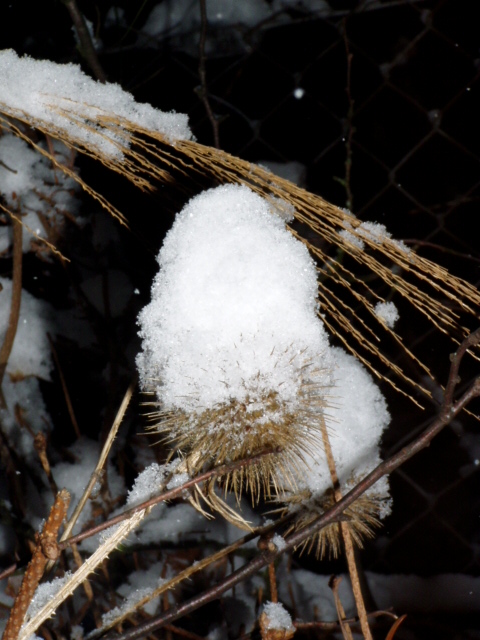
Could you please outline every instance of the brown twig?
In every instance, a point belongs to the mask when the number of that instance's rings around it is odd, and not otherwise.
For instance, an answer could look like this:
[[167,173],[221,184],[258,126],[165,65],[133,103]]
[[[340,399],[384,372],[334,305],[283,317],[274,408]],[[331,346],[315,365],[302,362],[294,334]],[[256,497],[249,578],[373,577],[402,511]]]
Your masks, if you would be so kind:
[[50,348],[58,371],[67,409],[75,432],[75,434],[78,439],[81,437],[81,433],[79,427],[72,404],[70,394],[66,382],[58,355],[53,341],[51,336],[48,332],[47,335],[50,344]]
[[0,580],[6,579],[7,578],[15,572],[17,568],[17,564],[13,564],[9,567],[8,567],[1,572],[0,573]]
[[402,615],[401,617],[396,620],[390,629],[388,634],[386,638],[386,640],[393,640],[394,636],[395,636],[396,632],[407,616],[406,615]]
[[72,544],[77,543],[129,518],[136,512],[142,511],[162,502],[176,498],[182,494],[185,490],[213,477],[225,475],[232,471],[249,465],[255,462],[260,458],[278,452],[272,449],[267,449],[253,457],[218,467],[193,478],[180,486],[167,491],[136,506],[98,525],[69,538],[59,543],[59,548],[63,550]]
[[3,343],[0,352],[0,408],[6,408],[6,404],[2,389],[2,384],[8,361],[14,342],[18,324],[20,312],[22,289],[22,260],[23,256],[22,239],[23,232],[22,225],[17,219],[12,217],[11,221],[13,236],[13,263],[12,294],[10,312],[8,323]]
[[51,467],[47,455],[47,440],[45,434],[42,432],[40,432],[35,435],[34,440],[34,447],[38,455],[43,469],[46,475],[51,489],[54,496],[58,493],[58,488],[52,474]]
[[179,605],[171,608],[168,613],[162,614],[136,627],[121,634],[109,634],[105,640],[134,640],[154,631],[216,599],[222,594],[259,571],[283,553],[296,548],[322,528],[333,522],[337,522],[345,509],[352,504],[382,477],[392,472],[417,453],[428,446],[433,438],[446,426],[475,398],[480,396],[480,377],[476,379],[456,403],[453,398],[456,385],[458,381],[458,368],[466,351],[480,342],[480,329],[478,329],[468,336],[451,358],[452,364],[442,406],[438,416],[422,434],[387,460],[380,464],[361,481],[338,502],[316,520],[305,527],[285,538],[285,546],[279,551],[264,550],[243,566],[209,589]]
[[24,620],[25,615],[31,600],[42,576],[48,560],[56,560],[60,553],[57,543],[58,531],[66,515],[71,495],[64,489],[58,493],[42,532],[37,538],[37,544],[31,560],[27,567],[21,586],[13,605],[5,629],[2,640],[16,640]]
[[347,96],[348,104],[347,118],[345,124],[345,148],[346,152],[345,167],[345,174],[344,185],[346,193],[346,208],[353,212],[353,194],[351,188],[351,179],[352,157],[353,153],[352,146],[352,142],[354,130],[353,124],[354,110],[354,103],[351,92],[351,72],[353,55],[350,51],[346,28],[346,17],[343,21],[343,35],[347,60],[347,74],[345,91]]
[[278,603],[278,596],[276,576],[275,569],[275,565],[273,562],[269,564],[268,568],[270,588],[270,601],[274,603]]
[[69,13],[79,40],[80,45],[79,49],[82,56],[90,67],[96,79],[103,83],[107,82],[107,77],[100,63],[95,49],[93,44],[92,39],[83,15],[79,9],[76,0],[62,0],[66,7]]
[[329,582],[329,586],[332,591],[333,595],[339,623],[342,634],[345,640],[353,640],[353,636],[349,626],[346,620],[345,610],[344,609],[339,596],[338,590],[342,577],[332,576]]
[[219,150],[220,147],[219,134],[219,126],[218,121],[214,114],[209,101],[206,78],[206,64],[205,50],[207,27],[208,23],[207,19],[206,0],[200,0],[201,24],[199,47],[199,73],[201,84],[198,90],[198,94],[204,105],[208,118],[210,121],[212,126],[214,141],[214,147]]
[[[342,521],[338,525],[342,535],[349,574],[358,615],[365,640],[373,640],[369,626],[358,574],[355,558],[353,543],[348,523]],[[322,441],[332,482],[334,493],[334,497],[336,502],[340,501],[342,497],[336,466],[325,422],[326,421],[322,420]],[[337,590],[338,586],[338,582],[333,582],[332,590],[338,611],[338,595]],[[352,637],[347,625],[345,630],[342,626],[342,632],[347,640]]]
[[[340,625],[338,621],[315,621],[306,622],[300,621],[294,621],[293,624],[297,629],[312,629],[333,630],[337,630]],[[369,618],[377,618],[381,616],[387,616],[397,620],[398,616],[390,611],[379,610],[367,614]],[[360,621],[358,617],[354,617],[343,620],[344,622],[350,625],[356,624]]]

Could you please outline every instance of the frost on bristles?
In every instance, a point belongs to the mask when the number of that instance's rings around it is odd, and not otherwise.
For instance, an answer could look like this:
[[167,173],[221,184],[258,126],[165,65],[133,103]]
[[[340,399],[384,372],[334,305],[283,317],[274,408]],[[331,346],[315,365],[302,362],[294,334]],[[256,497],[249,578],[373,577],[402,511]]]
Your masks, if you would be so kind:
[[239,471],[228,478],[239,493],[244,479],[255,496],[277,482],[281,469],[286,477],[295,469],[303,466],[303,458],[320,437],[316,427],[330,383],[330,373],[333,365],[324,328],[317,316],[317,285],[315,265],[306,248],[286,230],[284,221],[275,214],[274,205],[243,186],[228,185],[207,191],[193,199],[178,216],[157,258],[161,268],[152,287],[152,301],[139,316],[143,349],[137,360],[143,388],[155,393],[160,409],[155,427],[187,458],[187,467],[191,473],[255,455],[268,448],[281,449],[281,454],[262,457],[256,466]]

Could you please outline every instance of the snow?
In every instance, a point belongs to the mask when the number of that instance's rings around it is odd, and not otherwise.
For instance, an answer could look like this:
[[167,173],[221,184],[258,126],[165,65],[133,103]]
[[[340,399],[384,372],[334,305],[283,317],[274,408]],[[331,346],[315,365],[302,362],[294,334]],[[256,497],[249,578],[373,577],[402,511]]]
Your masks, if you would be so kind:
[[397,308],[393,302],[378,302],[375,307],[374,311],[377,317],[384,321],[389,328],[393,328],[396,322],[399,318],[399,314]]
[[[51,322],[53,315],[53,310],[47,302],[36,298],[22,288],[20,314],[12,350],[8,362],[6,372],[12,376],[37,376],[49,380],[52,367],[51,352],[47,336],[47,331],[51,330]],[[12,284],[11,279],[0,277],[0,344],[2,344],[9,319],[12,293]]]
[[268,619],[266,626],[266,629],[292,631],[294,630],[291,617],[284,607],[280,602],[275,603],[271,602],[267,602],[264,607],[264,612]]
[[150,105],[136,103],[132,95],[116,84],[98,82],[83,73],[77,64],[59,64],[44,60],[35,60],[27,56],[20,57],[12,50],[0,51],[0,106],[4,112],[15,117],[23,117],[34,126],[39,123],[53,131],[57,131],[87,147],[107,156],[121,158],[123,141],[115,132],[101,125],[100,120],[105,115],[127,120],[135,125],[163,134],[170,140],[191,138],[186,115],[161,112]]
[[[53,169],[49,160],[35,151],[23,140],[12,134],[6,133],[0,137],[0,162],[3,166],[0,172],[0,192],[11,211],[15,212],[20,211],[23,225],[23,252],[31,250],[31,242],[36,237],[46,238],[47,234],[39,218],[39,214],[48,217],[50,226],[57,227],[64,221],[64,212],[74,215],[78,209],[78,203],[74,196],[78,188],[77,183],[62,172]],[[68,165],[68,150],[60,141],[51,140],[58,162]],[[7,251],[11,246],[10,227],[0,227],[0,254]],[[45,146],[42,142],[41,147]]]
[[[396,613],[419,614],[431,613],[450,614],[477,614],[480,610],[480,578],[472,576],[452,573],[423,577],[412,575],[393,574],[389,575],[366,572],[365,577],[378,609],[385,610],[392,608]],[[330,576],[322,575],[303,569],[290,570],[285,561],[277,568],[277,578],[280,597],[284,603],[295,608],[299,619],[310,620],[316,615],[319,620],[335,620],[337,616],[331,590],[328,585]],[[348,616],[355,615],[355,606],[348,576],[343,576],[339,588],[339,596]]]
[[[305,165],[296,161],[286,162],[284,163],[267,160],[261,160],[258,164],[263,168],[267,168],[268,170],[282,178],[290,181],[299,186],[304,187],[306,182],[306,176],[307,170]],[[293,218],[291,220],[287,220],[289,223]]]
[[272,390],[277,390],[281,399],[295,406],[299,387],[298,362],[291,362],[293,354],[304,353],[300,367],[310,356],[327,357],[328,342],[325,330],[316,315],[316,296],[317,284],[314,264],[305,247],[291,236],[280,218],[272,214],[269,204],[246,187],[228,185],[207,191],[193,199],[177,217],[158,258],[161,269],[152,286],[152,301],[139,315],[143,350],[137,361],[143,386],[150,387],[152,380],[161,378],[156,390],[164,408],[200,412],[234,398],[243,402],[248,396],[253,403]]
[[[106,626],[118,617],[129,611],[135,604],[150,594],[164,583],[167,577],[161,578],[160,576],[164,567],[164,563],[158,562],[149,567],[149,569],[135,571],[130,574],[127,581],[117,588],[117,593],[125,598],[121,605],[111,609],[107,613],[102,616],[102,625]],[[142,607],[143,611],[150,615],[154,615],[160,602],[160,596],[151,599],[151,600]]]
[[[60,462],[52,466],[52,474],[58,486],[65,488],[70,492],[71,498],[68,516],[69,518],[90,480],[91,475],[96,466],[100,451],[99,443],[83,437],[75,442],[69,449],[70,455],[74,458],[74,462]],[[86,503],[77,521],[73,534],[85,528],[87,523],[91,521],[99,504],[104,512],[108,513],[108,506],[103,499],[101,493],[94,490],[92,496]],[[124,495],[125,488],[123,479],[109,459],[107,466],[107,477],[110,496],[113,501]],[[80,545],[81,550],[92,552],[98,548],[98,536],[94,536],[83,541]],[[44,494],[48,497],[48,490]]]
[[351,231],[355,228],[347,221],[343,222],[347,228],[339,230],[339,235],[345,240],[351,244],[355,247],[361,250],[365,249],[365,243]]
[[[209,190],[191,200],[179,215],[167,236],[158,258],[161,269],[153,283],[152,300],[139,316],[144,351],[137,358],[142,386],[155,391],[162,411],[179,411],[186,415],[193,430],[200,424],[205,411],[225,407],[226,418],[217,417],[206,426],[210,436],[230,429],[232,454],[246,436],[236,425],[234,407],[242,407],[251,418],[249,424],[281,424],[283,412],[301,413],[302,402],[306,402],[311,416],[322,409],[301,398],[302,369],[307,361],[316,372],[312,379],[317,389],[324,390],[324,415],[342,489],[346,490],[380,462],[378,443],[389,419],[385,401],[371,377],[360,363],[341,349],[330,347],[323,324],[317,314],[317,283],[315,265],[306,248],[288,232],[282,219],[273,213],[270,203],[246,188],[228,185]],[[321,440],[317,433],[304,456],[306,467],[297,479],[298,486],[309,491],[314,499],[322,496],[332,484]],[[381,518],[389,513],[388,482],[383,478],[369,493],[381,501]],[[277,393],[278,404],[273,408],[263,399]]]
[[272,539],[273,544],[276,546],[279,551],[281,551],[286,547],[286,543],[284,538],[277,533],[275,533]]
[[28,608],[24,624],[25,624],[35,616],[58,592],[68,581],[71,576],[71,572],[67,571],[64,576],[55,578],[51,581],[45,582],[38,586]]
[[[127,499],[127,504],[130,508],[136,506],[159,494],[164,488],[165,483],[170,477],[174,473],[180,462],[180,458],[170,463],[161,465],[155,462],[146,467],[136,478],[132,489],[128,492]],[[188,479],[188,475],[183,473],[178,475],[181,477],[181,484]],[[174,474],[172,480],[176,477]]]
[[[166,0],[153,8],[142,29],[141,40],[150,46],[163,37],[174,38],[177,45],[193,53],[197,53],[198,45],[194,38],[200,32],[201,18],[199,5],[191,0]],[[242,2],[231,2],[231,0],[207,0],[206,7],[209,28],[208,33],[215,29],[221,31],[227,27],[232,25],[253,26],[271,16],[271,10],[266,0],[242,0]],[[208,38],[206,50],[208,54],[215,52],[217,43]],[[235,37],[230,44],[230,51],[235,44]]]
[[[283,24],[290,19],[289,11],[293,9],[304,13],[331,14],[331,9],[325,0],[249,0],[234,2],[230,0],[206,0],[206,9],[208,24],[207,37],[205,50],[209,56],[244,52],[251,48],[252,31],[264,25]],[[153,8],[142,29],[138,43],[156,47],[163,40],[168,39],[170,45],[194,55],[198,55],[198,36],[201,26],[201,17],[198,3],[191,0],[164,0]],[[249,34],[249,38],[242,38],[245,33]]]
[[[335,358],[334,383],[329,395],[325,416],[330,443],[340,483],[344,491],[352,488],[356,480],[366,475],[381,462],[379,451],[379,440],[390,419],[384,398],[368,372],[356,359],[339,348],[333,348]],[[321,497],[331,486],[331,479],[323,446],[312,447],[306,456],[307,469],[298,481],[300,487],[308,488],[314,497]],[[385,476],[368,491],[367,495],[374,496],[381,501],[381,519],[390,513],[390,502],[388,496],[388,481]]]
[[366,221],[361,223],[356,229],[357,233],[367,239],[376,244],[383,244],[385,240],[390,240],[391,243],[395,245],[397,249],[407,254],[410,254],[410,248],[401,241],[400,240],[392,239],[391,233],[386,228],[383,224]]

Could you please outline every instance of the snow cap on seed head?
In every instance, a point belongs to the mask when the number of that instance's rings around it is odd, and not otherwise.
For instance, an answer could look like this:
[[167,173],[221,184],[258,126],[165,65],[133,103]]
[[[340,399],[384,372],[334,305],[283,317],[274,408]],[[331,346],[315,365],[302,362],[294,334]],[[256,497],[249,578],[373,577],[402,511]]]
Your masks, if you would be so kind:
[[275,205],[244,186],[226,185],[204,192],[190,201],[177,218],[163,245],[158,258],[161,269],[153,284],[151,302],[141,313],[139,319],[144,348],[137,360],[143,387],[155,387],[164,409],[200,412],[234,398],[240,402],[275,389],[282,400],[296,404],[299,381],[298,370],[307,360],[324,355],[322,366],[328,379],[329,364],[327,335],[317,315],[317,282],[315,265],[306,248],[286,230],[284,221],[275,214]]

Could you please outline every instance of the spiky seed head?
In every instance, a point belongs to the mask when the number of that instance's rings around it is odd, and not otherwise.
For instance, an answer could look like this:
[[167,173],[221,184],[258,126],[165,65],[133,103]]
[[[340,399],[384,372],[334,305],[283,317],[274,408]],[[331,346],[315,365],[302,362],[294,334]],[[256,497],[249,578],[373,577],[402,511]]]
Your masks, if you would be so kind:
[[202,411],[192,412],[180,411],[151,413],[150,419],[154,421],[151,429],[162,434],[165,441],[183,456],[190,474],[194,475],[204,470],[256,456],[267,450],[273,452],[257,459],[252,463],[226,473],[222,479],[225,491],[234,490],[238,500],[245,488],[251,495],[254,503],[262,496],[271,497],[273,491],[277,495],[280,485],[295,490],[295,478],[304,466],[304,458],[311,448],[321,444],[321,418],[328,390],[326,373],[305,353],[289,347],[280,354],[272,353],[270,357],[277,360],[278,366],[283,366],[286,361],[296,368],[298,379],[297,391],[294,398],[285,399],[277,390],[269,388],[267,380],[259,373],[248,382],[244,382],[245,392],[241,400],[235,397]]
[[[354,503],[345,509],[342,515],[342,520],[348,527],[352,540],[357,547],[362,548],[364,539],[373,537],[375,529],[381,526],[380,518],[382,507],[382,501],[373,494],[367,495],[363,494]],[[293,510],[297,513],[295,520],[286,533],[302,530],[335,505],[333,489],[328,491],[322,497],[314,496],[308,489],[282,497],[287,506],[281,511],[284,516]],[[336,558],[340,556],[342,539],[341,535],[340,522],[334,522],[324,527],[300,545],[300,551],[309,553],[314,552],[318,559],[323,559],[326,555],[330,558]]]

